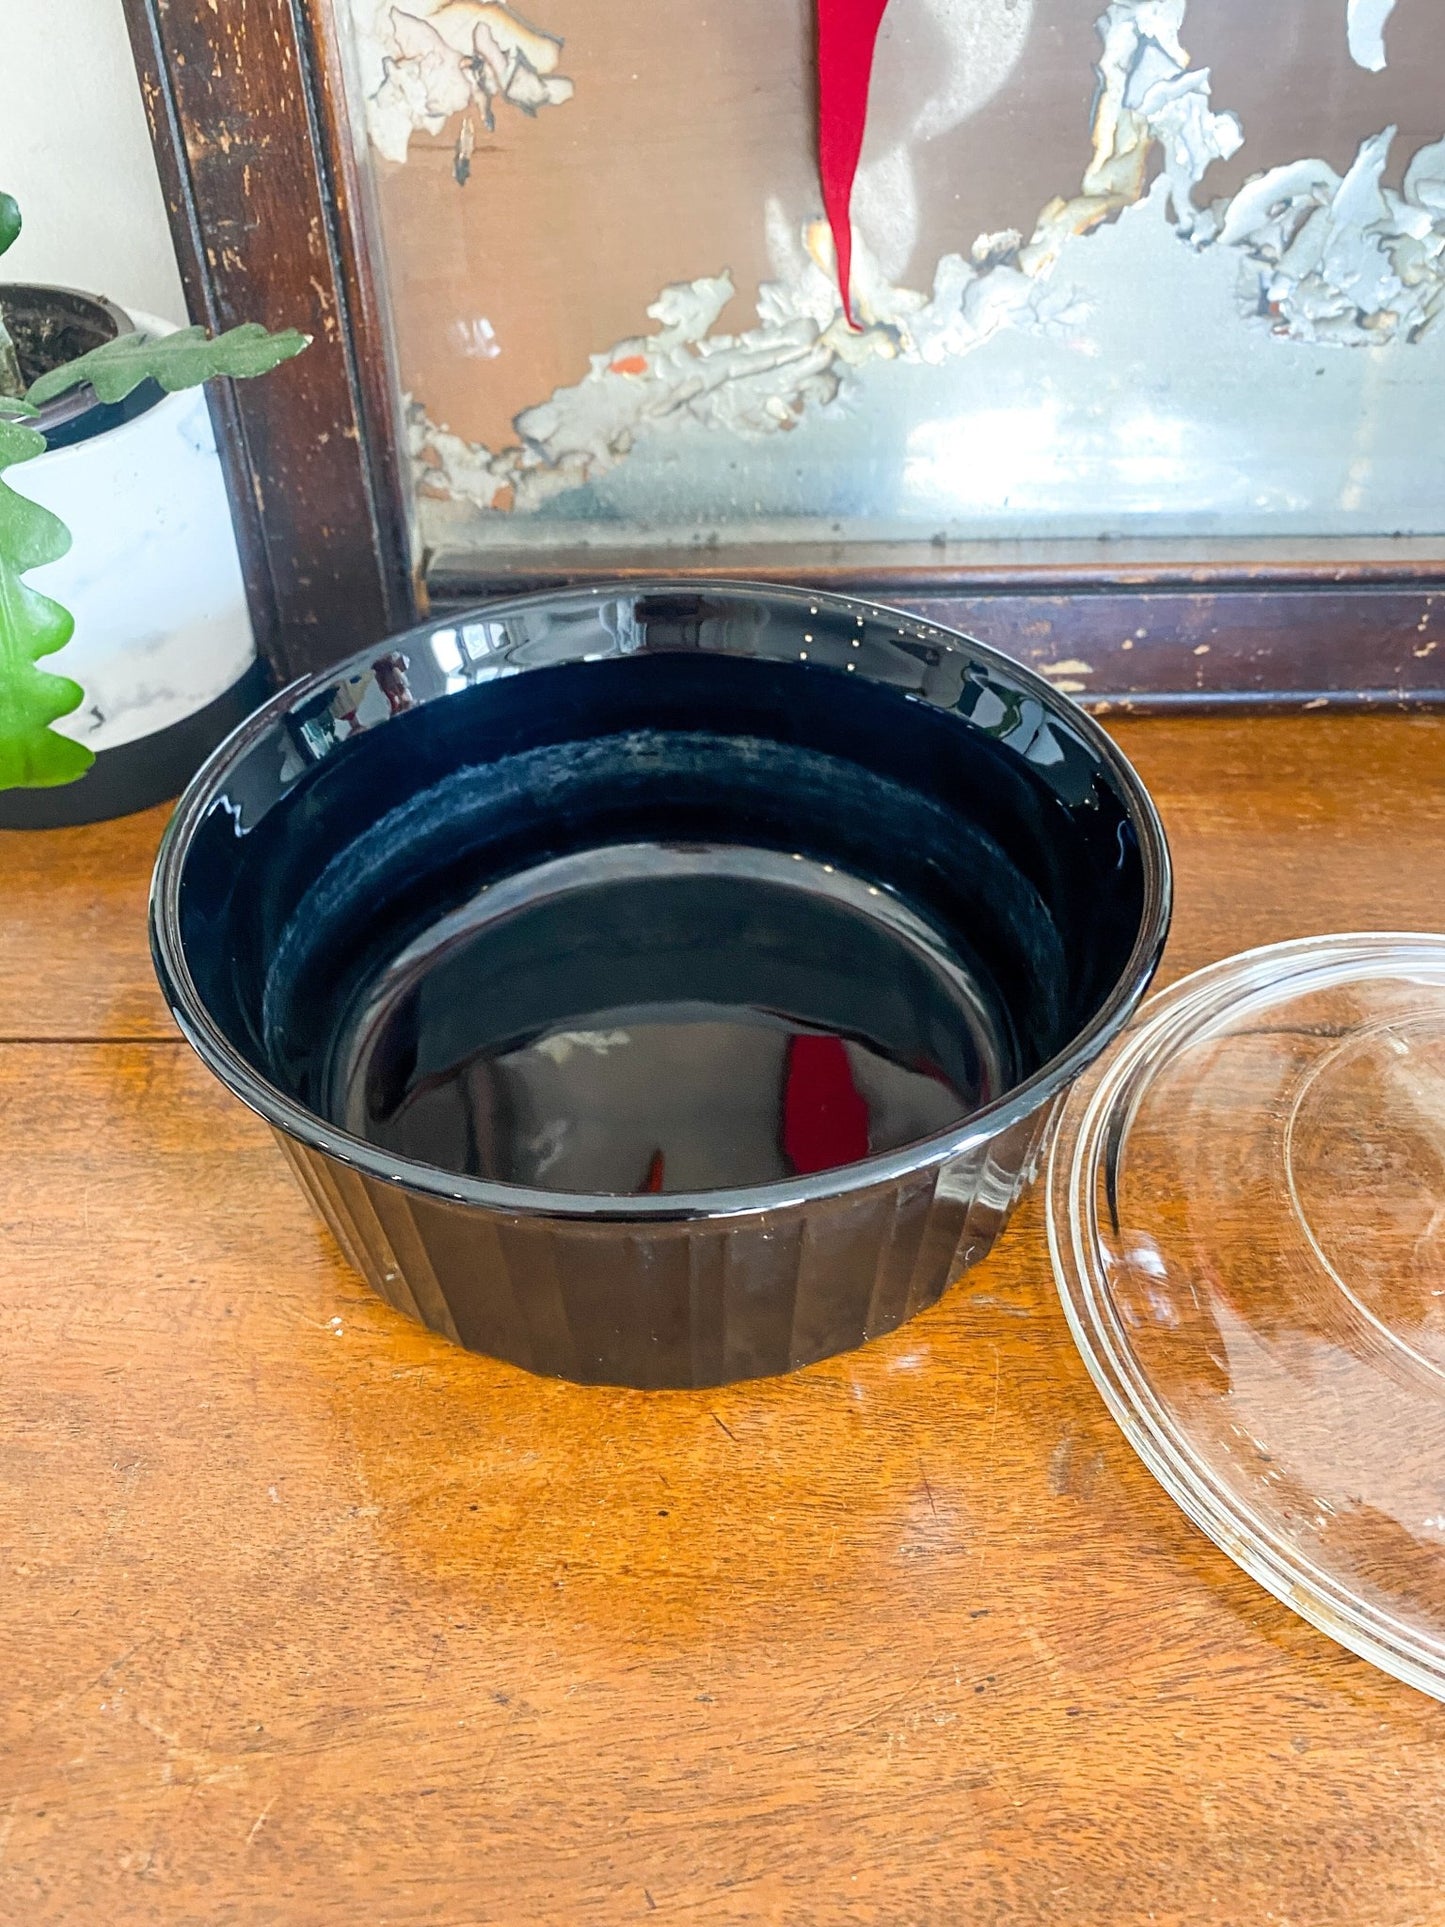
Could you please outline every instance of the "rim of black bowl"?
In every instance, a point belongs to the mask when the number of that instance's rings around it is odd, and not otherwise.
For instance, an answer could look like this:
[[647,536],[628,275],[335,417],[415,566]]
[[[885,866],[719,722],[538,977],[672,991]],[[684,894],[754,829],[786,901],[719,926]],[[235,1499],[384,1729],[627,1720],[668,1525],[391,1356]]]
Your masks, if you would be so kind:
[[[1096,721],[1045,678],[990,645],[886,603],[822,591],[743,580],[691,581],[662,577],[584,584],[499,598],[433,618],[281,689],[224,740],[192,779],[165,830],[152,877],[149,908],[151,957],[177,1027],[210,1071],[255,1113],[287,1135],[370,1177],[436,1197],[512,1216],[611,1222],[715,1219],[772,1213],[892,1182],[953,1160],[1038,1110],[1094,1061],[1129,1020],[1152,979],[1167,937],[1172,909],[1172,870],[1163,827],[1152,799],[1125,756]],[[1039,1070],[945,1132],[823,1172],[747,1187],[647,1195],[553,1191],[473,1177],[387,1151],[330,1123],[269,1082],[244,1059],[211,1019],[190,975],[180,931],[178,896],[191,839],[229,768],[285,714],[384,655],[472,619],[495,621],[541,603],[686,595],[818,606],[902,622],[930,641],[964,646],[971,657],[993,665],[1077,730],[1116,782],[1138,835],[1143,875],[1143,901],[1136,939],[1113,990],[1090,1022]]]

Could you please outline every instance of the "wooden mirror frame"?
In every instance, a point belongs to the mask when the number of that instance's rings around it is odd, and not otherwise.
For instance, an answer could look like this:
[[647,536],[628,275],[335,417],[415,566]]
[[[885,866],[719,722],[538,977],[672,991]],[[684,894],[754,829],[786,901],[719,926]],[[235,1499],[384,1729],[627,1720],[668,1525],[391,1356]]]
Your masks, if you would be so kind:
[[[548,582],[597,578],[596,560],[560,554],[521,577],[412,569],[404,453],[387,308],[372,273],[367,165],[346,105],[343,56],[325,0],[124,0],[190,313],[215,329],[246,319],[308,328],[315,344],[287,378],[222,389],[212,401],[260,648],[281,678],[321,667],[413,621],[421,610]],[[1445,540],[1377,539],[1171,543],[988,542],[939,548],[904,546],[777,551],[709,551],[707,563],[673,564],[680,575],[781,577],[875,597],[965,629],[1031,663],[1098,710],[1229,704],[1410,706],[1445,702]]]

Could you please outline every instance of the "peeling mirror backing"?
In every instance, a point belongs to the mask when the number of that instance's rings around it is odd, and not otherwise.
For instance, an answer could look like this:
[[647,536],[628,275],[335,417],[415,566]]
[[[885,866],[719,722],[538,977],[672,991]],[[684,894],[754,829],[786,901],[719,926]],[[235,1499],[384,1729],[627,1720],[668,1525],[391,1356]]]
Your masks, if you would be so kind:
[[813,154],[812,12],[807,0],[688,0],[676,6],[537,0],[522,15],[498,0],[336,0],[350,44],[354,109],[374,166],[383,273],[399,348],[420,545],[440,563],[501,571],[561,551],[590,550],[599,569],[630,555],[730,546],[1036,537],[1283,537],[1441,533],[1440,395],[1445,394],[1445,53],[1428,0],[1116,0],[1098,15],[1066,0],[892,0],[882,27],[854,211],[859,332],[841,314]]

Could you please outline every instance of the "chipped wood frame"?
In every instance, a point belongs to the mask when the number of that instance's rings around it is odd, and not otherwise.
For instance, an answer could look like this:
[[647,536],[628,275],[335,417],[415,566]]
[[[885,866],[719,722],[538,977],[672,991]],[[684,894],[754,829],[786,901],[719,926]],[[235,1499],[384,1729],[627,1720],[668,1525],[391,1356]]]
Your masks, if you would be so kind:
[[[387,310],[374,277],[367,181],[343,88],[343,60],[325,0],[124,0],[192,317],[218,328],[242,319],[307,327],[317,339],[290,388],[258,382],[213,402],[261,649],[279,676],[319,668],[409,622],[427,601],[448,606],[526,587],[598,578],[596,557],[558,553],[507,573],[446,557],[424,573],[411,566],[404,441]],[[1091,706],[1127,708],[1230,703],[1410,705],[1445,701],[1445,553],[1427,540],[1193,543],[1024,542],[740,552],[715,549],[674,569],[700,584],[723,575],[776,576],[869,595],[965,628],[1041,668]]]
[[123,0],[191,317],[217,330],[249,318],[274,327],[299,326],[314,336],[301,379],[267,396],[265,382],[221,389],[212,404],[259,647],[282,678],[328,664],[412,620],[416,614],[387,319],[371,278],[362,202],[366,186],[348,141],[337,49],[323,37],[320,8],[281,0]]

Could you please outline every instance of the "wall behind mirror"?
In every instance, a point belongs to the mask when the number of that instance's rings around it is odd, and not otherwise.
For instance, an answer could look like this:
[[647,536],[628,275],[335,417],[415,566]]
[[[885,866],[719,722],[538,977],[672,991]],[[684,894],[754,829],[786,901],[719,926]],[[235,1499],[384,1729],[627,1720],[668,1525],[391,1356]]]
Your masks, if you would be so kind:
[[0,65],[0,185],[19,199],[27,225],[3,264],[4,278],[72,285],[169,320],[185,321],[185,304],[120,0],[4,0],[4,58]]

